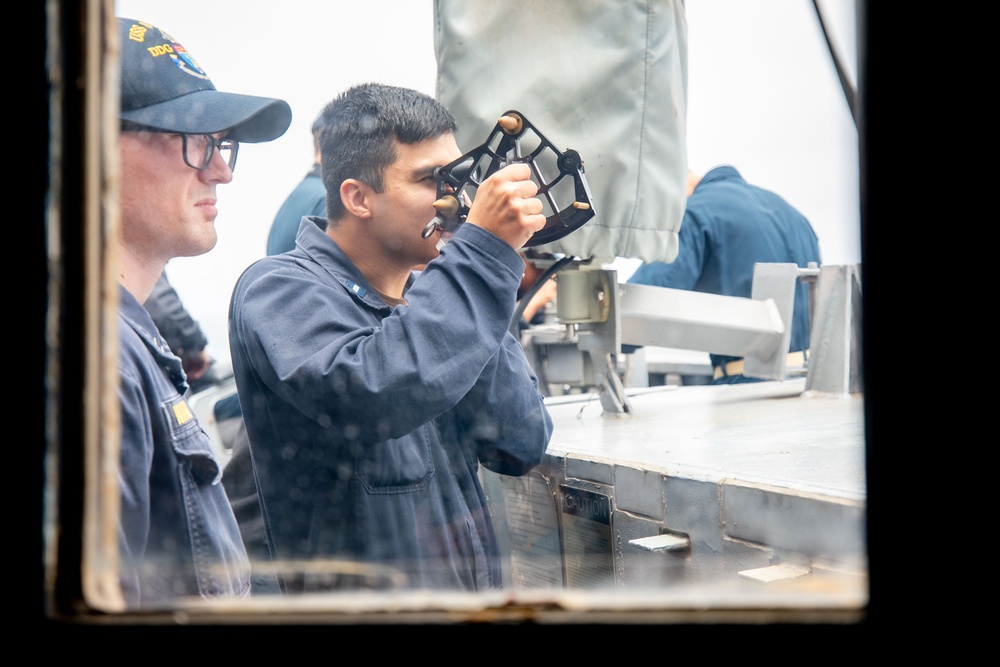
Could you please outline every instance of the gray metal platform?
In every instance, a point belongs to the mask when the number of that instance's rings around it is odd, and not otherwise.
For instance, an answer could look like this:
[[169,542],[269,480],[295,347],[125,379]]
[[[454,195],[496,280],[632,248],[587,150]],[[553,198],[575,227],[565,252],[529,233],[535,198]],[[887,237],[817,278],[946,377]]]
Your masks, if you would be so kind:
[[867,602],[866,491],[863,396],[806,393],[806,378],[722,386],[669,386],[627,390],[632,412],[624,416],[605,413],[597,395],[552,396],[546,401],[556,426],[543,464],[523,478],[488,475],[486,487],[501,538],[511,557],[505,562],[507,583],[513,590],[617,591],[622,595],[646,595],[654,591],[693,595],[702,604],[725,606],[735,600],[771,606],[788,604],[861,610]]
[[552,397],[546,400],[556,425],[548,455],[632,465],[676,477],[717,482],[727,479],[772,485],[855,500],[866,499],[863,399],[861,395],[805,395],[805,378],[789,380],[718,386],[659,387],[627,391],[634,411],[628,418],[605,417],[597,396]]

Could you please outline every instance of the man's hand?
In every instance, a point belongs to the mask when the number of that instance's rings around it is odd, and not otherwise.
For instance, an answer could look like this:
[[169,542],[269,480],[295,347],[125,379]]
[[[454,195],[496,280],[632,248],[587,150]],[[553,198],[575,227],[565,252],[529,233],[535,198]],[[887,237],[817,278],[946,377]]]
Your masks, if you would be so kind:
[[188,379],[189,383],[199,379],[204,375],[211,365],[211,358],[207,350],[195,351],[182,350],[180,354],[183,369]]
[[494,173],[478,187],[474,201],[465,222],[479,226],[500,238],[516,249],[521,248],[535,232],[543,228],[546,222],[541,200],[535,197],[539,186],[530,180],[531,172],[529,167],[522,163],[513,163]]
[[525,306],[522,312],[522,316],[526,322],[530,324],[538,311],[543,309],[549,303],[555,300],[557,293],[557,281],[553,278],[549,278],[540,286],[538,290],[531,299]]

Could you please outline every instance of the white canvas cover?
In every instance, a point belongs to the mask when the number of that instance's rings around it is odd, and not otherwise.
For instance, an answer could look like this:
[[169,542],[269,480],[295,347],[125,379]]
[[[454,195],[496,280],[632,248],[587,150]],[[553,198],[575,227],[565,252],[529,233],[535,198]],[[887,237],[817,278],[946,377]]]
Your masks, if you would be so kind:
[[463,153],[483,144],[503,112],[517,109],[554,145],[579,151],[594,203],[595,217],[563,238],[535,249],[600,260],[625,257],[672,262],[677,256],[679,230],[686,201],[686,167],[687,30],[683,0],[435,0],[435,44],[438,67],[436,96],[458,119],[458,142]]

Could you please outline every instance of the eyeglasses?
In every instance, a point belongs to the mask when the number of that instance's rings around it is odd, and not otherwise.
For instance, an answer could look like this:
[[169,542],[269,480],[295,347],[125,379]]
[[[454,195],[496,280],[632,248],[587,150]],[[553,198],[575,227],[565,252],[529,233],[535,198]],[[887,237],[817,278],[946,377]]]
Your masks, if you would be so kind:
[[191,134],[160,131],[129,123],[121,122],[121,131],[154,132],[176,135],[182,137],[182,154],[186,165],[197,170],[206,170],[210,164],[216,148],[231,170],[235,169],[239,146],[239,142],[230,138],[217,138],[209,134]]
[[184,162],[190,167],[197,170],[205,170],[211,162],[212,158],[217,147],[223,160],[228,164],[230,169],[234,171],[240,142],[227,138],[217,138],[208,134],[182,134]]

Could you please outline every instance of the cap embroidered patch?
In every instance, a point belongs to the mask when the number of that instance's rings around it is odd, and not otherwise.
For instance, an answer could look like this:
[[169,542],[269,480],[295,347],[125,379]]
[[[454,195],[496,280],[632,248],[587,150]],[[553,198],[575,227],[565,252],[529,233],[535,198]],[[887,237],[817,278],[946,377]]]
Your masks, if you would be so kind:
[[207,75],[181,45],[176,43],[172,45],[175,52],[169,54],[175,65],[183,71],[189,74],[200,78],[207,79]]
[[[170,43],[157,44],[146,47],[147,52],[153,57],[168,56],[177,68],[186,73],[204,80],[208,80],[208,76],[184,47],[165,31],[157,29],[158,33]],[[130,26],[128,34],[128,40],[144,43],[148,31],[156,27],[140,22]]]

